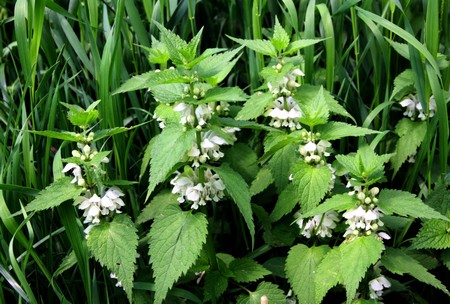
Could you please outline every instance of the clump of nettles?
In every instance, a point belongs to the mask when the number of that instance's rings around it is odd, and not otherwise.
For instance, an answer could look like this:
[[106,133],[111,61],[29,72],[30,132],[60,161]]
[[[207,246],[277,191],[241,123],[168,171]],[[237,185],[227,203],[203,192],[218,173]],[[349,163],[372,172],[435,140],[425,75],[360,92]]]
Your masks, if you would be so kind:
[[103,218],[114,215],[116,213],[121,213],[120,209],[125,205],[122,199],[124,195],[121,189],[115,186],[109,187],[103,184],[107,180],[106,172],[102,169],[102,165],[109,162],[108,155],[110,151],[99,152],[94,141],[95,133],[88,130],[88,126],[98,118],[98,112],[94,108],[98,103],[97,101],[85,111],[77,106],[64,104],[69,108],[68,118],[73,124],[81,128],[81,132],[76,134],[77,144],[77,149],[72,150],[72,157],[65,159],[67,163],[61,172],[66,174],[69,173],[73,175],[71,183],[82,187],[82,195],[75,199],[74,203],[79,209],[83,211],[84,223],[88,225],[84,231],[87,237],[92,227],[99,224]]

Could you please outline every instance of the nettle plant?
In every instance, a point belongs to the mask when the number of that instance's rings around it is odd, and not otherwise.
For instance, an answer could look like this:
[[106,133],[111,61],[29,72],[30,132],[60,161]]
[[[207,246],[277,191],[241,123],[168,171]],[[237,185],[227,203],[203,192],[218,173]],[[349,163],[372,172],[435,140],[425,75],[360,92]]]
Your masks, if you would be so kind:
[[[363,143],[357,152],[349,155],[336,155],[333,163],[331,141],[352,136],[363,136],[378,132],[331,120],[331,113],[353,119],[323,87],[301,84],[298,77],[304,76],[301,69],[302,59],[301,55],[290,56],[303,47],[319,42],[319,40],[301,40],[291,42],[288,34],[276,20],[271,40],[234,40],[259,53],[270,57],[269,65],[260,72],[264,82],[260,90],[250,97],[236,117],[240,120],[268,118],[262,120],[282,132],[269,132],[264,139],[264,154],[260,160],[264,165],[261,171],[267,177],[257,176],[252,186],[262,191],[274,181],[279,197],[269,217],[272,222],[265,225],[276,227],[282,221],[296,222],[299,226],[302,241],[307,243],[293,246],[288,253],[285,265],[285,273],[297,299],[302,303],[320,303],[330,289],[340,284],[346,289],[347,303],[382,300],[383,290],[395,284],[398,291],[402,283],[384,276],[385,271],[395,275],[408,273],[420,281],[431,285],[449,294],[447,288],[413,257],[413,253],[397,248],[389,247],[390,232],[397,233],[395,223],[404,218],[423,218],[448,224],[448,218],[425,204],[411,193],[396,190],[382,189],[374,185],[385,181],[384,164],[393,158],[394,154],[376,155],[373,147]],[[343,186],[335,188],[336,176],[345,176],[349,190],[346,194]]]
[[[121,187],[133,185],[133,182],[109,179],[106,166],[108,165],[111,151],[99,151],[98,143],[102,140],[116,134],[130,130],[130,128],[120,127],[94,131],[100,113],[95,109],[100,101],[96,101],[85,110],[76,105],[62,103],[68,110],[67,117],[74,126],[80,129],[80,132],[58,131],[32,131],[36,134],[75,143],[77,148],[71,151],[71,157],[61,158],[61,149],[56,153],[53,166],[54,182],[39,193],[37,197],[26,206],[25,211],[34,212],[57,207],[67,201],[71,201],[80,211],[80,216],[83,221],[83,234],[86,239],[87,246],[93,257],[109,270],[112,279],[117,279],[116,286],[121,286],[131,301],[132,294],[133,277],[137,252],[138,237],[136,228],[130,216],[123,214],[121,210],[125,203],[125,195]],[[83,257],[75,250],[76,259],[82,261]],[[71,263],[69,255],[66,262]],[[76,236],[71,242],[76,243]],[[68,212],[66,208],[63,212]]]

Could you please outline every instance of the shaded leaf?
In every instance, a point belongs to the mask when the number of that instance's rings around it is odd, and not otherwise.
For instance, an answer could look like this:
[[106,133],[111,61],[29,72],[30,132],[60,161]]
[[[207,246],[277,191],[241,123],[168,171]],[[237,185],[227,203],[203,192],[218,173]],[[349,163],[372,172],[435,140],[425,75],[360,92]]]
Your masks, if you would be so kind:
[[277,285],[267,282],[261,282],[257,287],[257,289],[253,292],[249,292],[249,295],[245,296],[240,296],[237,300],[237,304],[261,304],[261,297],[266,296],[269,300],[270,304],[286,304],[286,298],[283,291],[279,289]]
[[229,265],[229,267],[233,274],[233,278],[238,282],[243,283],[254,282],[264,277],[265,276],[271,273],[261,265],[255,261],[249,258],[240,258],[232,261]]
[[329,122],[323,125],[317,126],[316,131],[320,133],[320,139],[327,140],[333,140],[351,136],[364,136],[370,134],[374,134],[381,133],[377,131],[351,125],[346,123],[340,122],[336,122],[332,121],[334,122]]
[[271,92],[261,93],[259,92],[252,95],[247,101],[244,105],[240,112],[237,114],[236,119],[239,120],[247,120],[254,119],[258,117],[263,114],[264,114],[265,108],[269,105],[273,103],[273,96]]
[[170,193],[170,189],[159,193],[149,202],[141,212],[137,218],[136,221],[137,224],[141,224],[148,221],[153,219],[162,214],[165,208],[170,205],[177,205],[180,203],[177,201],[178,195]]

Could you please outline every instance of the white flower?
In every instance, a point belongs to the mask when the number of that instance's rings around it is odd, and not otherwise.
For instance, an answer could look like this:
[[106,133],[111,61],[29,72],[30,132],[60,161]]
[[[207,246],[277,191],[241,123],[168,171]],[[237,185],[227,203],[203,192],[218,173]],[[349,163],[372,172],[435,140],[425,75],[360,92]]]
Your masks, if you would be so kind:
[[382,275],[377,278],[370,281],[369,284],[370,298],[373,299],[377,299],[381,297],[383,293],[383,289],[391,287],[391,283]]
[[331,146],[330,142],[325,140],[321,140],[317,142],[309,140],[305,145],[300,145],[299,150],[300,154],[304,157],[306,163],[321,164],[322,166],[325,162],[324,157],[330,156],[328,150]]
[[[336,228],[336,223],[339,221],[337,211],[329,211],[324,214],[315,216],[310,219],[304,225],[304,218],[298,218],[297,223],[302,230],[301,234],[306,237],[309,238],[314,234],[319,236],[323,238],[332,236],[332,229]],[[301,215],[298,213],[294,216],[298,217]]]
[[347,211],[342,216],[347,219],[346,222],[349,226],[344,234],[346,236],[352,234],[358,235],[361,232],[365,232],[366,234],[370,234],[384,224],[380,219],[381,215],[381,210],[377,207],[371,209],[370,206],[367,210],[361,205],[356,208],[351,209]]
[[117,275],[116,275],[112,273],[110,275],[111,279],[116,279],[119,281],[114,285],[117,287],[122,287],[122,282],[118,280],[118,279]]
[[[290,96],[296,88],[300,86],[300,85],[297,81],[297,77],[300,76],[304,76],[304,74],[301,70],[297,68],[286,73],[280,82],[275,84],[268,82],[268,86],[269,90],[272,94],[277,95]],[[281,70],[282,66],[281,68],[277,70]]]
[[83,180],[81,168],[80,166],[74,163],[69,163],[63,168],[62,173],[66,173],[70,171],[71,170],[73,170],[72,173],[74,176],[74,177],[71,182],[71,183],[75,183],[76,182],[80,183],[81,180]]
[[212,105],[212,109],[208,104],[201,104],[197,106],[195,110],[195,114],[198,121],[198,124],[201,126],[205,125],[208,120],[212,118],[211,117],[214,112],[214,105]]
[[121,213],[118,209],[125,205],[123,201],[120,197],[125,195],[124,194],[119,188],[115,187],[111,187],[106,191],[104,196],[101,198],[100,205],[103,209],[101,211],[102,215],[107,215],[111,211],[116,211],[117,213]]
[[179,112],[181,112],[181,116],[180,123],[184,125],[184,124],[188,124],[193,125],[195,121],[194,110],[194,106],[183,103],[179,103],[174,107],[174,111]]
[[412,118],[415,114],[416,105],[418,102],[418,101],[415,96],[410,96],[410,98],[407,98],[401,101],[400,104],[401,106],[406,108],[406,110],[404,113],[404,115],[409,117]]
[[428,117],[432,117],[435,115],[436,109],[437,108],[435,98],[433,94],[430,98],[428,105],[429,109],[428,110],[428,114],[424,113],[424,109],[423,109],[422,105],[416,96],[411,95],[406,98],[400,102],[401,106],[406,108],[404,115],[409,117],[413,120],[414,120],[417,113],[418,111],[418,113],[417,117],[422,120],[426,120]]
[[191,149],[188,154],[189,161],[193,161],[192,167],[199,167],[200,163],[205,163],[208,159],[210,160],[217,161],[225,155],[220,150],[220,146],[229,144],[226,140],[219,136],[214,132],[215,131],[210,130],[206,132],[202,132],[201,137],[202,138],[200,146],[201,150],[198,147],[197,143],[193,141],[193,145]]
[[300,108],[292,97],[283,98],[285,97],[278,97],[275,101],[272,107],[264,114],[273,118],[269,124],[277,128],[284,127],[288,127],[292,130],[299,129],[301,128],[300,122],[299,124],[298,119],[302,117],[302,112]]
[[101,213],[100,204],[101,198],[95,194],[91,196],[90,197],[90,193],[87,193],[87,195],[83,197],[84,199],[78,208],[81,210],[84,210],[83,216],[85,217],[84,223],[88,223],[97,224],[100,222],[100,218],[99,218]]

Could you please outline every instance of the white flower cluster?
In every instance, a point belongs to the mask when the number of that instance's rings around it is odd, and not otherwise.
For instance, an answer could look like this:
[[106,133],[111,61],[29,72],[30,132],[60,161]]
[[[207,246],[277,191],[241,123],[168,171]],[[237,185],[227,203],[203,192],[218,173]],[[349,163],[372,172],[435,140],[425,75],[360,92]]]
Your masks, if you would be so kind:
[[383,293],[383,289],[391,287],[391,283],[382,275],[380,275],[380,276],[374,279],[369,282],[369,295],[371,299],[380,299]]
[[435,115],[436,109],[436,104],[434,96],[432,95],[429,100],[429,113],[427,116],[424,112],[422,105],[418,99],[417,96],[413,95],[409,95],[409,96],[400,102],[400,105],[406,109],[406,110],[403,114],[413,120],[417,117],[422,120],[426,120],[428,116],[429,117],[433,117]]
[[[347,219],[345,223],[349,225],[343,236],[352,235],[357,236],[361,234],[370,235],[385,224],[380,219],[383,215],[380,209],[375,205],[378,201],[377,196],[379,192],[379,188],[375,187],[368,189],[359,186],[355,186],[353,191],[350,191],[348,194],[357,198],[361,203],[358,207],[348,210],[342,216]],[[378,237],[381,239],[390,239],[390,236],[384,232],[378,232]]]
[[336,223],[339,222],[338,213],[335,211],[329,211],[324,214],[315,216],[310,219],[305,223],[305,219],[299,218],[301,215],[300,213],[296,213],[294,216],[299,219],[296,221],[298,225],[301,230],[301,234],[307,238],[311,238],[312,235],[316,235],[323,238],[332,236],[332,229],[336,228]]
[[303,156],[306,163],[313,165],[325,165],[326,161],[326,157],[331,156],[329,151],[331,147],[331,142],[324,140],[315,140],[311,138],[312,132],[306,132],[307,143],[299,146],[299,153]]
[[193,127],[203,127],[212,116],[214,114],[220,114],[229,111],[229,104],[226,102],[213,102],[196,105],[180,102],[173,108],[175,112],[180,112],[181,116],[180,123],[184,125],[189,125]]
[[206,201],[211,201],[218,202],[224,195],[225,186],[218,175],[213,173],[209,168],[204,171],[204,182],[200,182],[198,170],[193,170],[189,168],[185,168],[184,174],[177,172],[177,176],[169,182],[174,186],[172,192],[180,195],[178,199],[177,199],[179,203],[183,203],[187,201],[192,203],[191,208],[196,210],[200,206],[206,205]]
[[278,97],[274,102],[273,106],[264,114],[267,116],[272,117],[272,118],[269,124],[270,125],[276,128],[284,127],[288,127],[292,130],[301,129],[301,126],[298,119],[302,117],[302,112],[299,106],[296,102],[292,97]]
[[[272,94],[276,96],[276,97],[281,96],[285,96],[287,97],[292,95],[297,87],[301,86],[297,81],[297,76],[306,76],[301,70],[297,68],[290,71],[285,74],[280,82],[273,84],[275,83],[268,82],[268,87]],[[284,66],[280,63],[272,67],[279,73]]]

